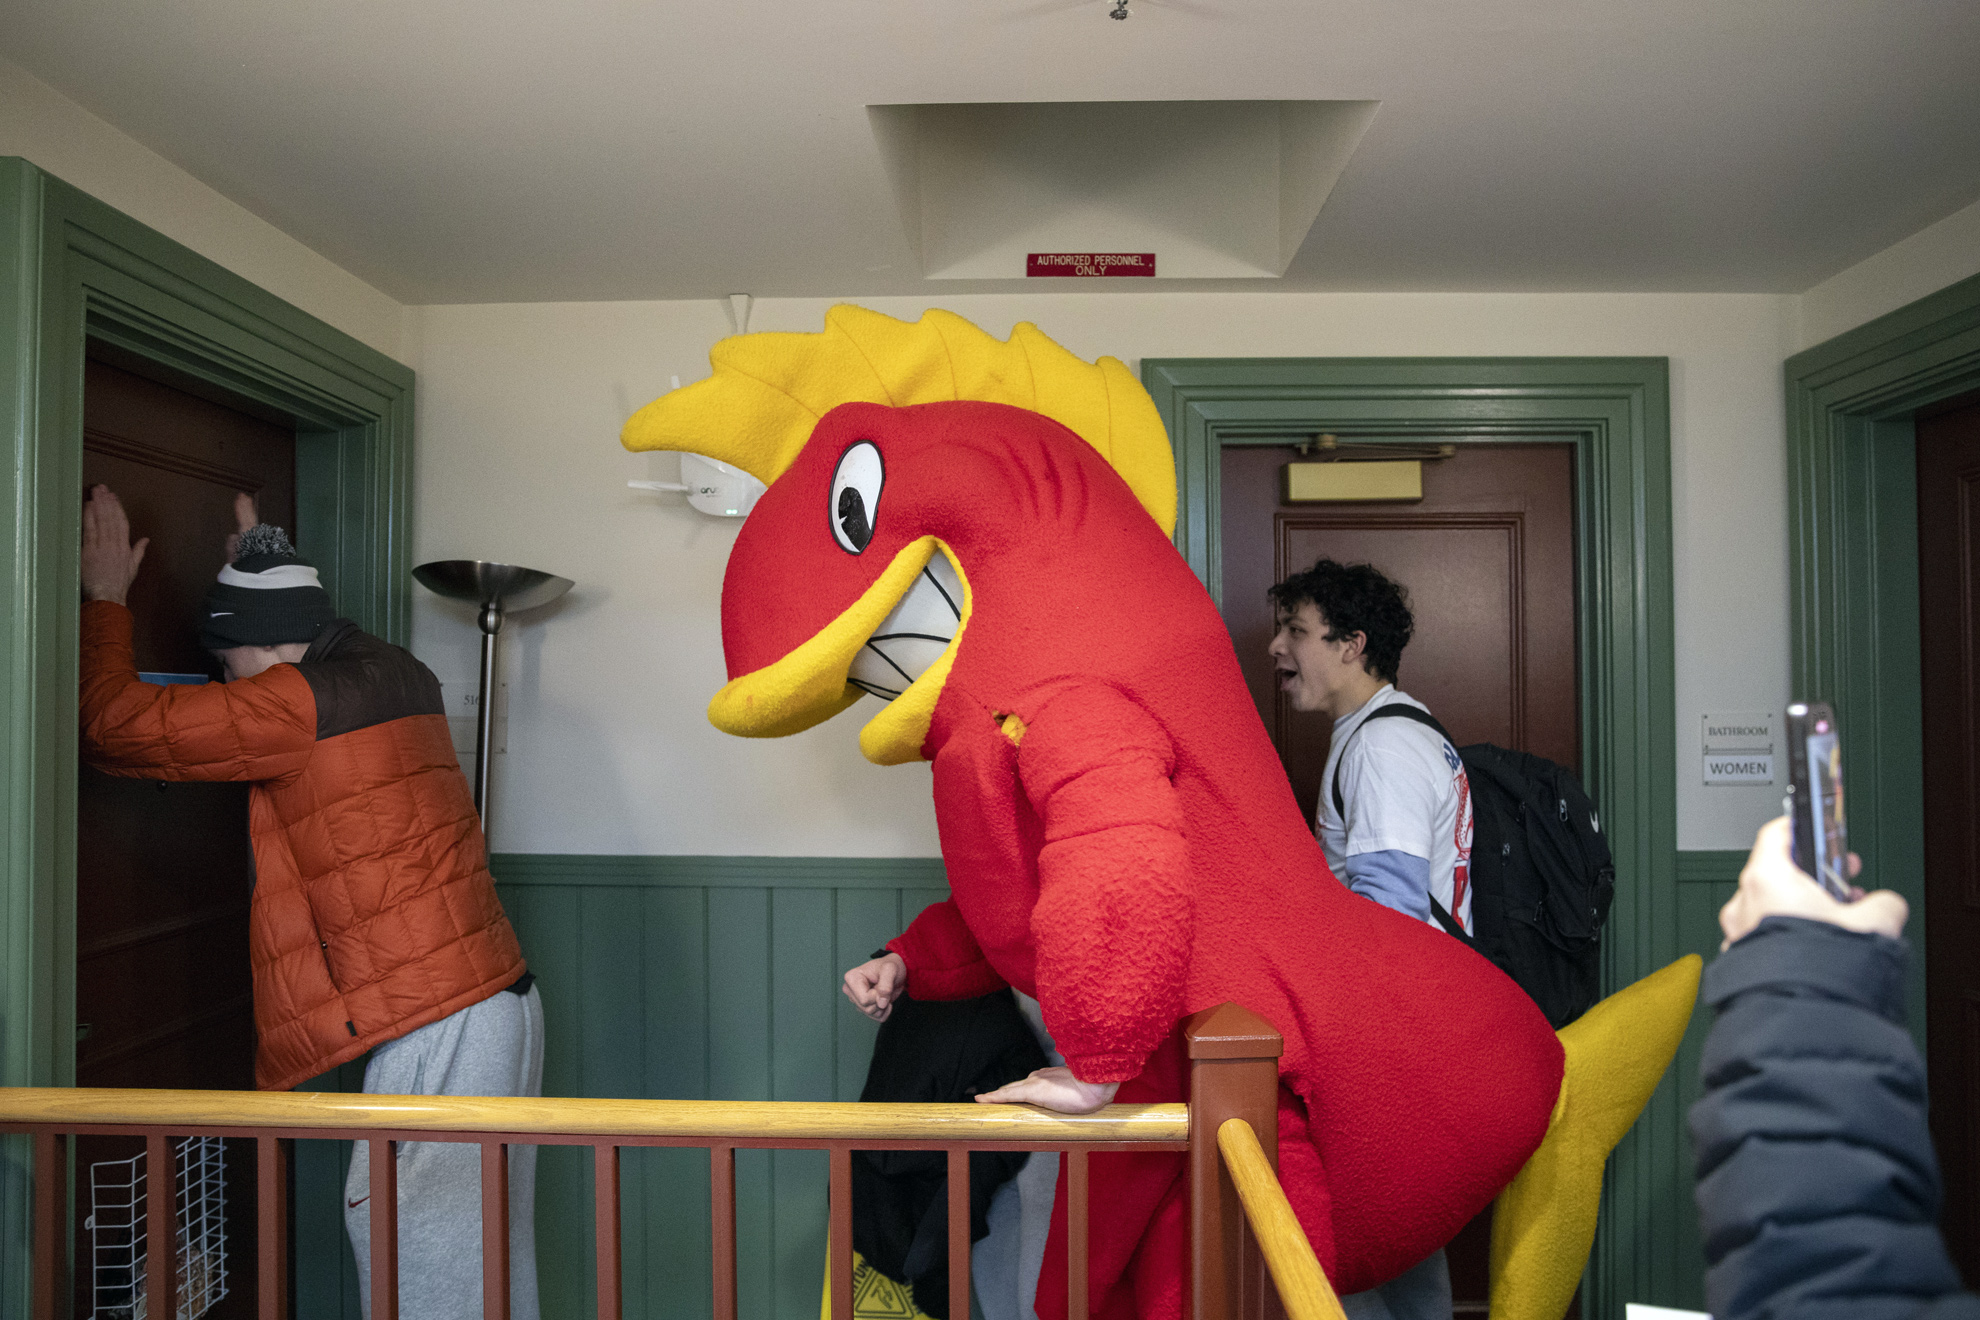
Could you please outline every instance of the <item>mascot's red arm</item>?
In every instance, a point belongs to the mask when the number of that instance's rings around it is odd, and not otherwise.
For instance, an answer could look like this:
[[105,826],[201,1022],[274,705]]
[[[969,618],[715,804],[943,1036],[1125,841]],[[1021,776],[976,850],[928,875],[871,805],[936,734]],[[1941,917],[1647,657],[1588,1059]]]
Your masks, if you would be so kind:
[[1046,1023],[1075,1076],[1086,1082],[1122,1082],[1139,1074],[1149,1054],[1172,1032],[1182,1013],[1190,951],[1192,908],[1183,822],[1170,776],[1174,754],[1164,733],[1147,713],[1111,688],[1088,684],[1058,690],[1035,711],[1018,746],[1019,782],[1044,826],[1039,859],[1040,893],[1031,918],[1039,1001],[1054,1003]]
[[900,955],[908,967],[914,998],[929,1000],[954,1000],[980,997],[1006,987],[1007,982],[994,970],[971,934],[952,898],[929,905],[916,917],[904,933],[887,943],[886,948]]
[[[1007,714],[1000,725],[1016,747],[1016,765],[1025,800],[1043,826],[1037,853],[1038,894],[1030,915],[1036,990],[1055,1041],[1075,1076],[1090,1083],[1133,1079],[1182,1014],[1192,921],[1188,854],[1178,800],[1170,780],[1175,752],[1159,726],[1141,707],[1105,685],[1065,684]],[[927,908],[902,936],[888,945],[908,963],[910,995],[931,1000],[984,994],[1004,984],[989,967],[951,899]]]

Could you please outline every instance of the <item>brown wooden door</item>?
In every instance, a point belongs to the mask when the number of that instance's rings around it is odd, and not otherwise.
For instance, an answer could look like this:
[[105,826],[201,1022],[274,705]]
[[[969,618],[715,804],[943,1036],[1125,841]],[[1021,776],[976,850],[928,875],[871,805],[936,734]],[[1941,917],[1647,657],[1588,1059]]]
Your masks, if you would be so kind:
[[1980,809],[1980,598],[1980,401],[1917,420],[1925,844],[1925,941],[1931,1125],[1945,1183],[1943,1224],[1947,1243],[1969,1286],[1980,1281],[1980,956]]
[[[247,829],[247,786],[238,784],[181,784],[114,778],[84,767],[80,777],[77,818],[77,1085],[253,1089],[254,1034],[247,943],[253,869]],[[92,358],[86,368],[84,484],[106,483],[124,500],[135,535],[152,541],[131,593],[137,666],[143,671],[219,676],[219,665],[195,641],[195,610],[222,563],[237,489],[257,495],[264,519],[292,527],[295,497],[294,431]],[[226,1162],[228,1296],[207,1314],[217,1320],[254,1314],[253,1145],[228,1142]],[[126,1159],[142,1148],[138,1139],[85,1138],[78,1147],[76,1315],[88,1317],[96,1300],[89,1231],[92,1165]]]
[[1289,447],[1226,447],[1222,457],[1223,610],[1255,701],[1280,753],[1304,811],[1312,817],[1332,729],[1326,716],[1294,712],[1279,689],[1266,650],[1274,625],[1267,589],[1321,557],[1370,562],[1407,588],[1415,617],[1415,633],[1403,655],[1398,686],[1430,707],[1460,744],[1481,741],[1526,750],[1578,769],[1579,743],[1574,602],[1573,450],[1567,443],[1462,445],[1455,457],[1424,465],[1424,500],[1408,504],[1283,504],[1282,468],[1299,456]]
[[[1249,686],[1309,822],[1314,814],[1330,740],[1331,720],[1291,710],[1265,651],[1275,626],[1267,588],[1323,557],[1371,563],[1408,590],[1416,628],[1399,666],[1399,687],[1430,707],[1458,743],[1489,742],[1537,754],[1579,770],[1575,596],[1573,448],[1562,442],[1463,444],[1464,436],[1450,436],[1460,444],[1455,457],[1424,464],[1424,500],[1407,504],[1285,504],[1282,469],[1299,455],[1290,447],[1226,447],[1222,452],[1222,608]],[[1448,1251],[1457,1315],[1484,1315],[1488,1308],[1489,1210],[1455,1239]]]

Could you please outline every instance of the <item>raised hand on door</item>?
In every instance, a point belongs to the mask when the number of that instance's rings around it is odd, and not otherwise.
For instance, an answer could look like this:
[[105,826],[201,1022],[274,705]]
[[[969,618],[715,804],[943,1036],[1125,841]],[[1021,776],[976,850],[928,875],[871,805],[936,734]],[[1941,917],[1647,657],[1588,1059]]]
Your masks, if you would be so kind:
[[228,535],[225,542],[226,562],[231,565],[236,559],[240,535],[260,522],[255,497],[245,492],[237,492],[234,503],[234,512],[237,524],[236,530]]
[[135,578],[149,543],[148,537],[131,543],[129,520],[117,496],[104,484],[93,485],[83,507],[80,576],[83,596],[87,600],[104,600],[124,605],[131,581]]

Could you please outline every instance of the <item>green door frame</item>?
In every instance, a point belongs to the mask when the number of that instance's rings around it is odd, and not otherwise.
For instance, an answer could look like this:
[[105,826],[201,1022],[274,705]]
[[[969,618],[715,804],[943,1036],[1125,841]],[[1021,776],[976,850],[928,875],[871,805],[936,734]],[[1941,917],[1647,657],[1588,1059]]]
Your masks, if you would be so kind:
[[[1668,362],[1663,358],[1566,358],[1380,359],[1150,359],[1140,369],[1175,444],[1179,484],[1177,545],[1215,597],[1220,587],[1220,450],[1227,445],[1276,444],[1326,431],[1343,440],[1452,433],[1511,439],[1553,434],[1577,447],[1577,578],[1584,778],[1602,810],[1621,877],[1605,950],[1605,979],[1611,988],[1628,983],[1680,956],[1675,863],[1675,765]],[[1620,1317],[1624,1301],[1684,1302],[1699,1295],[1699,1254],[1690,1224],[1688,1154],[1675,1084],[1668,1076],[1610,1164],[1585,1297],[1589,1317]]]
[[[0,506],[0,647],[5,685],[0,700],[0,1085],[68,1085],[74,1078],[74,901],[78,596],[83,379],[86,338],[103,341],[160,369],[187,389],[217,391],[297,426],[297,538],[317,563],[340,612],[396,642],[408,636],[413,371],[17,157],[0,157],[0,405],[10,429],[11,497]],[[26,1314],[28,1194],[17,1142],[0,1162],[0,1314]]]
[[[1794,356],[1785,363],[1790,524],[1791,671],[1795,692],[1832,701],[1844,728],[1851,842],[1878,883],[1900,891],[1912,905],[1914,948],[1924,948],[1922,718],[1914,413],[1935,403],[1980,389],[1980,276],[1974,276]],[[1911,960],[1909,996],[1911,1030],[1924,1044],[1924,960]]]

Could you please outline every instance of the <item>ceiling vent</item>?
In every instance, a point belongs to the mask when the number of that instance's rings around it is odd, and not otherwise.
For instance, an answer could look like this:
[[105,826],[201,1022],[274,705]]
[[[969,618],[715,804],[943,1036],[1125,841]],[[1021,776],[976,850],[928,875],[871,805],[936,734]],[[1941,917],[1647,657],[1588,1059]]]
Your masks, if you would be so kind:
[[1155,253],[1157,279],[1276,278],[1286,271],[1376,112],[1376,101],[1247,100],[874,105],[867,109],[895,191],[906,234],[927,279],[1022,279],[1030,253]]

